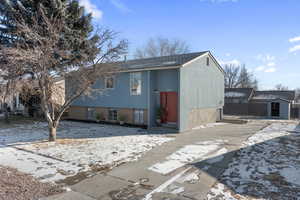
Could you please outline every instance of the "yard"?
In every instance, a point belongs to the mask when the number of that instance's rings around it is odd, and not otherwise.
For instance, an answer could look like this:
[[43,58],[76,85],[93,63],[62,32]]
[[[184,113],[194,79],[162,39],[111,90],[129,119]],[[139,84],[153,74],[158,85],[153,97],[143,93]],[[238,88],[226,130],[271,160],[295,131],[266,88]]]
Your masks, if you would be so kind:
[[[217,181],[205,196],[209,200],[235,200],[258,199],[299,199],[300,187],[300,155],[300,129],[297,121],[263,121],[259,120],[259,124],[264,124],[263,129],[254,132],[245,140],[234,140],[244,134],[245,130],[251,128],[253,121],[249,122],[249,125],[239,125],[238,134],[229,134],[236,126],[222,123],[210,124],[199,128],[193,132],[178,136],[176,140],[163,146],[174,145],[178,147],[176,151],[149,166],[145,164],[145,176],[154,171],[155,176],[172,176],[186,166],[193,166],[165,189],[160,192],[181,196],[186,195],[193,195],[189,191],[206,184],[204,180],[205,172]],[[66,121],[62,122],[58,131],[58,139],[56,143],[47,141],[48,135],[47,124],[43,122],[27,123],[15,123],[0,130],[0,199],[7,199],[9,193],[11,199],[28,199],[55,194],[68,189],[59,186],[69,186],[78,193],[76,187],[70,186],[101,171],[105,171],[124,163],[137,160],[146,152],[155,147],[175,139],[175,135],[159,134],[150,134],[144,129],[89,123],[85,123]],[[228,165],[224,163],[228,154],[232,155]],[[181,140],[187,137],[195,137],[186,143]],[[220,173],[215,173],[218,168],[225,169]],[[129,168],[128,174],[137,170]],[[162,148],[156,148],[155,151],[160,152]],[[209,136],[203,136],[206,132]],[[17,192],[11,191],[20,191],[18,196]],[[12,187],[7,187],[8,183]],[[236,150],[232,151],[233,146]]]
[[297,122],[290,123],[283,122],[279,123],[274,123],[248,138],[242,145],[241,149],[236,152],[236,155],[222,175],[218,178],[218,182],[211,190],[207,196],[207,200],[235,200],[258,199],[299,199],[300,189],[300,128]]
[[87,177],[92,175],[96,172],[112,168],[123,163],[137,160],[140,157],[146,152],[157,146],[174,139],[172,137],[164,135],[152,135],[147,133],[147,130],[139,128],[131,128],[111,125],[107,125],[91,123],[85,123],[65,121],[61,122],[58,132],[58,138],[56,143],[47,141],[48,135],[47,123],[43,122],[28,122],[26,123],[19,123],[1,128],[0,133],[0,166],[4,167],[15,168],[21,173],[30,175],[41,182],[48,183],[60,183],[73,184]]

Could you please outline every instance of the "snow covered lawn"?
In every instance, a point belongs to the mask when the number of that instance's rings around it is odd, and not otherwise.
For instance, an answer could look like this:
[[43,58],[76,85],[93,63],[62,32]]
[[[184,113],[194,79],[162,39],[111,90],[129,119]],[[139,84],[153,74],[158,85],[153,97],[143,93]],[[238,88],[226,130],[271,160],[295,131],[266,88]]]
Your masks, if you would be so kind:
[[216,126],[220,126],[228,124],[229,123],[224,123],[218,122],[216,123],[210,123],[202,125],[192,128],[192,130],[196,130],[206,128],[211,128]]
[[172,138],[159,135],[151,135],[147,134],[146,130],[138,128],[130,128],[117,126],[87,123],[71,122],[61,122],[61,124],[57,134],[58,138],[57,142],[47,142],[48,135],[47,124],[42,122],[24,125],[18,125],[14,128],[4,129],[0,129],[0,165],[16,168],[22,172],[28,173],[46,182],[62,180],[69,176],[73,176],[80,172],[91,170],[91,169],[106,166],[112,167],[121,163],[137,160],[144,153],[150,150],[156,146],[172,140]]
[[238,151],[237,155],[229,166],[225,171],[220,179],[218,184],[213,188],[211,190],[207,196],[208,200],[215,199],[221,200],[250,199],[299,199],[300,189],[300,129],[295,121],[294,123],[274,123],[250,137],[249,139],[242,144],[242,149]]
[[227,152],[226,148],[222,147],[226,141],[220,140],[217,140],[213,141],[205,141],[196,143],[191,145],[187,145],[170,155],[165,159],[167,160],[160,163],[157,163],[150,167],[148,169],[165,175],[185,165],[194,161],[199,161],[218,156]]

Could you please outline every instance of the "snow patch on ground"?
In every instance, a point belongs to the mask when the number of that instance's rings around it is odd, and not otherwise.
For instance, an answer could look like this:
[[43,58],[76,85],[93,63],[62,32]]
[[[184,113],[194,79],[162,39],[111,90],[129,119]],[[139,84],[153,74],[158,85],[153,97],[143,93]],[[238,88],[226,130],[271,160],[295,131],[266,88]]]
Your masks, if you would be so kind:
[[290,166],[292,167],[287,167],[280,170],[280,175],[284,177],[286,181],[299,187],[300,185],[300,167]]
[[23,151],[21,151],[11,147],[2,147],[0,150],[0,165],[15,168],[24,173],[30,174],[44,182],[52,182],[64,179],[69,176],[75,175],[77,173],[82,169],[75,164],[73,164],[64,162],[56,160],[42,156]]
[[36,145],[34,144],[22,146],[22,148],[41,154],[61,159],[69,162],[76,163],[85,168],[85,170],[89,170],[90,166],[97,166],[112,165],[124,162],[134,161],[141,157],[143,152],[149,151],[156,146],[172,140],[171,138],[161,137],[157,136],[143,135],[138,136],[121,136],[100,138],[90,139],[80,139],[73,144],[57,144],[53,143],[41,144]]
[[272,124],[260,131],[255,134],[247,139],[248,140],[244,142],[243,145],[246,146],[257,144],[262,142],[283,136],[289,135],[291,131],[295,131],[297,126],[297,124],[293,123],[274,123]]
[[224,147],[222,148],[216,152],[216,153],[211,156],[212,158],[213,159],[208,159],[206,162],[210,164],[212,164],[222,161],[224,158],[224,154],[225,154],[229,151]]
[[202,125],[192,128],[192,130],[196,130],[206,128],[212,128],[212,127],[225,125],[228,123],[223,123],[217,122],[219,123],[210,123]]
[[243,197],[240,195],[234,195],[227,189],[226,189],[224,185],[219,183],[215,187],[211,189],[210,193],[207,195],[207,199],[210,200],[214,200],[218,199],[219,200],[247,200],[248,198]]
[[193,145],[189,145],[185,146],[167,157],[165,162],[157,163],[150,167],[148,169],[165,175],[183,166],[196,160],[202,161],[203,160],[208,159],[212,157],[221,149],[220,145],[224,144],[224,140],[217,140],[213,141],[209,141],[199,142]]
[[182,184],[183,183],[194,183],[198,181],[199,179],[199,172],[197,171],[193,171],[193,172],[186,174],[181,177],[177,180],[177,182]]
[[12,128],[0,129],[0,165],[16,168],[22,172],[28,173],[44,181],[55,181],[64,179],[69,176],[75,175],[79,172],[90,170],[93,167],[110,166],[114,166],[120,163],[134,161],[141,157],[146,152],[157,146],[174,139],[160,135],[148,135],[146,130],[138,128],[130,128],[118,126],[97,124],[87,123],[71,122],[66,121],[61,123],[57,133],[58,139],[56,143],[52,142],[47,142],[48,134],[47,123],[39,122],[32,124],[17,125]]
[[218,180],[225,185],[219,184],[210,190],[207,196],[208,200],[213,199],[220,199],[224,200],[231,199],[248,199],[247,196],[251,196],[251,199],[299,199],[300,187],[300,158],[299,154],[300,150],[300,137],[299,128],[297,123],[274,123],[251,136],[242,145],[242,149],[239,150],[233,160],[223,174]]

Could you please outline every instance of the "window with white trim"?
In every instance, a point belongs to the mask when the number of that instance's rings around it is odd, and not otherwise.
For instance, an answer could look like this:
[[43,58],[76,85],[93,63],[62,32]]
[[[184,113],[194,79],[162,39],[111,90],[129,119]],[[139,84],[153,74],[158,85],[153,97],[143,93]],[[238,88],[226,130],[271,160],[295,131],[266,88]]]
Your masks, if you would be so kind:
[[142,76],[141,72],[133,72],[135,73],[130,73],[130,91],[131,95],[141,95],[142,81]]
[[118,113],[117,110],[113,109],[111,109],[110,108],[109,113],[108,119],[112,121],[117,121],[118,117]]
[[115,82],[115,78],[113,77],[106,77],[105,80],[105,88],[108,89],[113,89],[114,87]]
[[144,110],[142,110],[136,109],[138,110],[134,110],[134,123],[137,124],[144,124]]

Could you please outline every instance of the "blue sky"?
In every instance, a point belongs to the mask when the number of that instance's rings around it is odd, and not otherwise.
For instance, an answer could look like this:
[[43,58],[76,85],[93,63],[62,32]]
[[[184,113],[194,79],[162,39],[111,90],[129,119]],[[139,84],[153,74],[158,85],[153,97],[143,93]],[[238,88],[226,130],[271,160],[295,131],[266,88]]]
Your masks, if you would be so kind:
[[221,63],[238,63],[245,64],[256,76],[259,82],[260,89],[272,89],[276,84],[280,83],[287,86],[291,89],[300,87],[300,0],[80,0],[82,5],[84,5],[88,11],[93,13],[95,23],[104,26],[106,26],[116,31],[120,32],[120,37],[128,39],[130,43],[129,54],[132,55],[136,47],[143,45],[149,37],[161,36],[171,38],[178,38],[186,41],[191,47],[191,51],[199,51],[210,50]]

